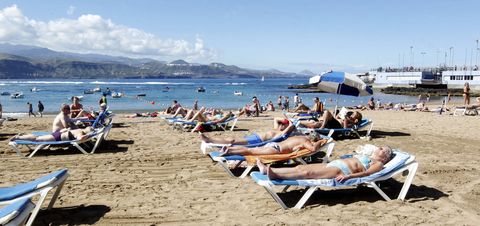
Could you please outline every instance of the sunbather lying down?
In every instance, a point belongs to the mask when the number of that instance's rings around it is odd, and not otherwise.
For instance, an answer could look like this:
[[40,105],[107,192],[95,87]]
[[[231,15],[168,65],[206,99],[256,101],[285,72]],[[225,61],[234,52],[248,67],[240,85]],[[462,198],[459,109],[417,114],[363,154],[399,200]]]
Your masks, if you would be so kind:
[[325,111],[322,117],[318,122],[301,121],[300,120],[298,125],[301,126],[309,128],[317,128],[321,129],[325,128],[332,129],[350,128],[353,126],[357,124],[362,120],[362,116],[360,112],[356,111],[354,112],[350,111],[345,114],[344,119],[338,118],[333,116],[333,115],[329,110]]
[[287,168],[272,168],[267,166],[257,159],[257,164],[262,174],[267,174],[270,179],[332,179],[334,178],[338,181],[343,181],[348,179],[367,176],[382,170],[384,165],[392,158],[392,151],[390,147],[386,146],[382,146],[375,149],[371,155],[354,155],[349,158],[335,160],[329,163],[318,163],[306,165],[299,165],[295,167]]
[[17,135],[11,138],[12,141],[17,140],[22,140],[37,141],[41,142],[46,141],[60,141],[79,140],[83,140],[87,138],[89,134],[93,131],[93,127],[86,127],[88,128],[80,129],[72,129],[74,130],[66,129],[62,129],[62,130],[51,133],[52,134],[38,136],[34,134]]
[[280,125],[276,128],[262,133],[253,133],[249,135],[242,138],[226,137],[227,138],[219,137],[209,137],[204,134],[201,134],[201,139],[205,142],[209,143],[224,144],[246,145],[247,144],[257,144],[280,136],[286,134],[291,133],[296,127],[287,120],[285,125],[283,120]]
[[298,150],[307,149],[311,151],[315,151],[319,149],[322,145],[326,143],[326,140],[320,138],[320,136],[315,133],[313,133],[308,136],[295,136],[291,137],[281,142],[272,142],[268,143],[264,146],[252,148],[248,148],[243,146],[235,146],[225,147],[222,149],[223,155],[259,155],[282,154],[286,154],[291,153]]
[[156,117],[158,116],[158,112],[148,112],[144,113],[136,113],[131,115],[127,115],[124,117],[129,118],[144,117]]
[[206,114],[206,110],[203,106],[198,112],[194,114],[192,118],[187,121],[193,121],[197,120],[199,122],[205,122],[220,123],[224,122],[234,115],[233,114],[232,112],[225,113],[227,114],[218,113],[218,112],[215,114]]

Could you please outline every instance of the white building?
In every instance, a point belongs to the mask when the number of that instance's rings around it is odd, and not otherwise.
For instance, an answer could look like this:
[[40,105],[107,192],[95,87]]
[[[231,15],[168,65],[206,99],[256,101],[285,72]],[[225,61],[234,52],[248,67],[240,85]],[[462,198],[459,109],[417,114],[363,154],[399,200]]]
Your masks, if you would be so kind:
[[370,70],[369,75],[374,75],[375,79],[374,84],[387,86],[410,85],[421,84],[422,78],[422,72],[418,71],[414,71],[406,72],[408,71],[389,72],[385,72],[371,71]]
[[480,89],[480,71],[476,70],[477,71],[470,70],[472,71],[466,70],[462,70],[460,71],[443,71],[442,74],[442,83],[447,85],[449,89],[450,88],[462,88],[466,81],[467,82],[469,83],[471,87],[473,87],[477,89]]

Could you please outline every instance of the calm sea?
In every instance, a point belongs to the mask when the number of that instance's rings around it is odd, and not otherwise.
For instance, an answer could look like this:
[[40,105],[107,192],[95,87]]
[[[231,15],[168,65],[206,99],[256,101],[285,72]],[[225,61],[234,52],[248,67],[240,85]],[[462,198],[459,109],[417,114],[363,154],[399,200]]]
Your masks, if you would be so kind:
[[[70,103],[71,96],[83,96],[81,103],[88,109],[93,108],[97,109],[98,103],[101,93],[83,94],[84,90],[93,89],[98,87],[105,91],[107,87],[113,91],[121,92],[126,95],[121,98],[113,98],[108,95],[108,102],[110,109],[115,111],[130,112],[158,111],[169,105],[174,98],[184,106],[191,107],[195,99],[199,101],[199,106],[213,107],[227,109],[236,109],[251,102],[252,96],[257,96],[263,105],[271,100],[275,105],[278,95],[290,96],[290,106],[293,106],[293,97],[297,90],[287,89],[288,85],[308,83],[308,78],[283,78],[281,79],[266,79],[262,81],[258,79],[132,79],[98,80],[81,79],[31,80],[0,80],[0,92],[23,92],[25,98],[19,99],[13,99],[8,96],[0,96],[0,100],[3,107],[3,112],[12,113],[7,115],[19,115],[28,111],[27,102],[32,102],[36,112],[38,100],[42,101],[45,106],[45,112],[50,113],[58,112],[61,103]],[[313,97],[318,96],[322,101],[326,101],[327,107],[335,105],[335,100],[338,100],[339,105],[348,105],[365,104],[370,97],[354,97],[320,93],[299,93],[300,97],[306,105],[311,105]],[[399,102],[416,103],[418,98],[414,97],[376,93],[372,96],[382,102]],[[197,92],[197,87],[204,87],[206,92]],[[242,92],[244,96],[234,96],[235,91]],[[135,96],[139,94],[145,94],[144,98]],[[34,87],[39,92],[30,92]]]

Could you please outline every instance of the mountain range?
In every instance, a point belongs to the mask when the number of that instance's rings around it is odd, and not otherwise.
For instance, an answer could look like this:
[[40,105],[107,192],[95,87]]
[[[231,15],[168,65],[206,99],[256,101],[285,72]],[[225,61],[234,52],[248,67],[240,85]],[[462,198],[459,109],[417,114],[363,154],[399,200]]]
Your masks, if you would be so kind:
[[133,58],[103,55],[99,54],[84,54],[54,51],[49,49],[35,46],[4,44],[0,44],[0,79],[30,79],[53,78],[240,78],[273,77],[309,76],[312,73],[295,73],[283,72],[275,69],[269,70],[258,70],[241,68],[234,65],[227,65],[220,63],[211,63],[207,65],[202,64],[190,63],[183,60],[177,60],[170,62],[162,61],[146,58],[137,59]]

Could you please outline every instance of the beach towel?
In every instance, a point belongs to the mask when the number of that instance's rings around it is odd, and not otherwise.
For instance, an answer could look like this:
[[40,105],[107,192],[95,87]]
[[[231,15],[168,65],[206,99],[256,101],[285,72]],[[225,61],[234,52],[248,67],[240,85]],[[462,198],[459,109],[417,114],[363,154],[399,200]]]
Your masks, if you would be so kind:
[[[244,156],[246,160],[249,165],[253,165],[256,164],[256,160],[257,158],[261,160],[265,164],[279,161],[283,161],[292,159],[300,157],[307,156],[316,152],[316,150],[312,151],[307,149],[301,149],[291,153],[283,154],[260,155],[256,155]],[[323,139],[320,147],[324,146],[328,141],[328,139]]]

